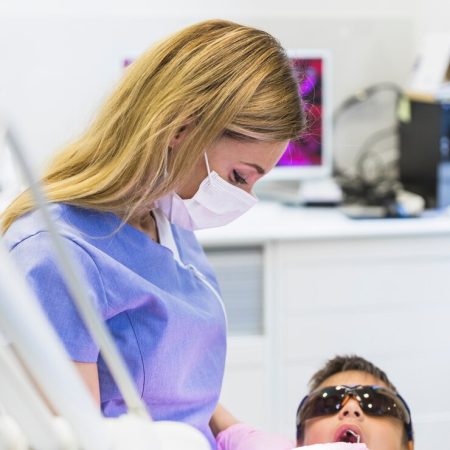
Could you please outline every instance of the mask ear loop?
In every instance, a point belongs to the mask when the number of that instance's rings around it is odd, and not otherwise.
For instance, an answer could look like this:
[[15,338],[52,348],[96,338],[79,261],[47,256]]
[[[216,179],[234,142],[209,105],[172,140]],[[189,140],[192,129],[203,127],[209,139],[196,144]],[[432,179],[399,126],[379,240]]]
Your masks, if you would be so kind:
[[210,183],[212,183],[211,174],[209,163],[206,152],[205,151],[204,155],[206,166],[208,174],[208,176]]

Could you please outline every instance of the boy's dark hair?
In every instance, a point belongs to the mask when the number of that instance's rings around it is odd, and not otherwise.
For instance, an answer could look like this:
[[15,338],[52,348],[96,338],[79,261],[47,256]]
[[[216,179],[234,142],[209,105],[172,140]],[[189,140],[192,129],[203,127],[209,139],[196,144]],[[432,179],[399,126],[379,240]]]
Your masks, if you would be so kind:
[[356,355],[340,355],[328,360],[324,367],[315,373],[309,381],[310,392],[314,391],[321,384],[329,377],[335,374],[347,371],[361,371],[372,375],[380,380],[396,393],[397,390],[387,377],[386,373],[372,363],[361,357]]

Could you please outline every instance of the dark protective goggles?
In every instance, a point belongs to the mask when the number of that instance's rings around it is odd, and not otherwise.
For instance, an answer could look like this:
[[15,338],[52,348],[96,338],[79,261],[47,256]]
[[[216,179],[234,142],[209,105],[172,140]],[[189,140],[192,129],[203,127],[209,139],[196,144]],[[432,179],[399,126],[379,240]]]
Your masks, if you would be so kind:
[[297,439],[303,439],[303,425],[306,420],[322,416],[334,415],[342,409],[352,396],[358,402],[361,409],[364,413],[370,416],[383,417],[391,417],[399,419],[404,423],[408,440],[413,441],[413,432],[409,407],[400,395],[389,389],[379,386],[351,386],[340,385],[322,388],[313,392],[302,400],[297,411]]

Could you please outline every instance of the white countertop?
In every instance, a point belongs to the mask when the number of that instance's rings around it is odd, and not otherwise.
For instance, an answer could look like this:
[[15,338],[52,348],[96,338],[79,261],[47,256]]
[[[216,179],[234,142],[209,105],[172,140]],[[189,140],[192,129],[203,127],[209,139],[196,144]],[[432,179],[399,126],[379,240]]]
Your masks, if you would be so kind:
[[450,235],[450,214],[439,213],[434,211],[427,212],[421,218],[395,219],[350,219],[337,209],[331,208],[292,207],[269,202],[261,202],[240,218],[228,225],[214,229],[200,230],[196,232],[200,242],[204,245],[247,245],[258,244],[273,240],[291,240],[335,238],[358,238],[363,237],[390,236],[394,237],[432,234],[437,235]]

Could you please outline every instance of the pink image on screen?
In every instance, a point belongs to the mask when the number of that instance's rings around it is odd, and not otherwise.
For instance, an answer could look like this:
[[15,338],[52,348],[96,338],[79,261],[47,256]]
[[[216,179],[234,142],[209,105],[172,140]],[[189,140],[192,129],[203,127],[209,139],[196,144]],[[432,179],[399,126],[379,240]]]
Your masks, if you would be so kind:
[[306,115],[307,129],[298,139],[291,141],[277,165],[280,166],[319,166],[322,162],[322,68],[323,60],[316,58],[298,58],[292,57],[291,63],[299,82],[299,89],[301,97],[303,101]]

